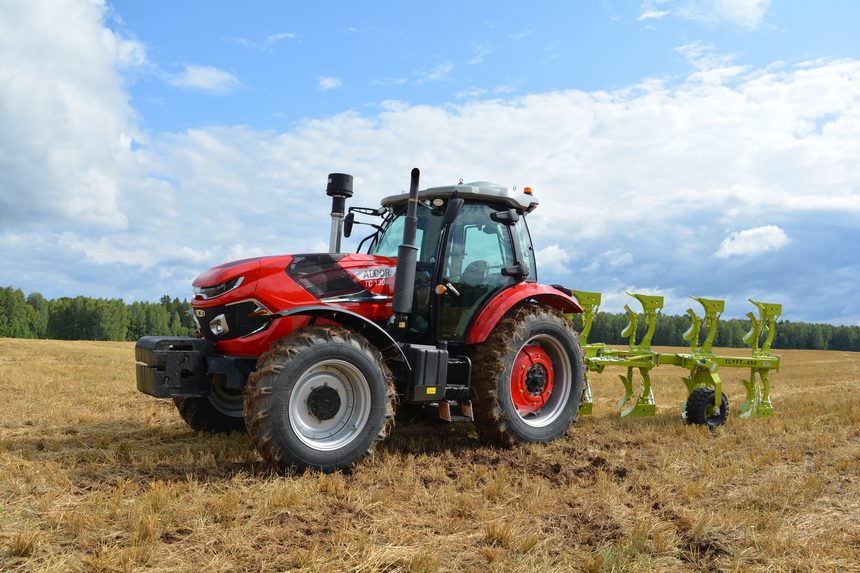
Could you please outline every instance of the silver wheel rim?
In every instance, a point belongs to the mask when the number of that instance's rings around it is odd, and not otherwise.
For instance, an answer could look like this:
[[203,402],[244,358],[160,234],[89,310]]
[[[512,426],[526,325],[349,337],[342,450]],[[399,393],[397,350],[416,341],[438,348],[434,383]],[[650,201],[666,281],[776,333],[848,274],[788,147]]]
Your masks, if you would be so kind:
[[525,414],[520,413],[512,403],[513,410],[519,414],[521,421],[529,426],[537,428],[546,426],[554,422],[565,410],[571,390],[573,373],[570,358],[563,345],[555,337],[539,335],[528,340],[523,346],[540,346],[547,354],[551,360],[554,373],[554,385],[552,393],[542,408],[536,412]]
[[213,385],[209,397],[209,401],[215,409],[226,416],[235,417],[243,417],[244,401],[244,397],[241,390],[226,389],[220,386]]
[[[369,420],[371,399],[369,385],[365,377],[357,367],[343,360],[326,360],[315,365],[304,372],[296,383],[290,396],[288,407],[289,419],[292,430],[302,443],[317,450],[330,451],[338,449],[352,442]],[[330,419],[320,420],[312,414],[308,405],[308,398],[316,388],[326,386],[336,391],[340,399],[340,408]]]

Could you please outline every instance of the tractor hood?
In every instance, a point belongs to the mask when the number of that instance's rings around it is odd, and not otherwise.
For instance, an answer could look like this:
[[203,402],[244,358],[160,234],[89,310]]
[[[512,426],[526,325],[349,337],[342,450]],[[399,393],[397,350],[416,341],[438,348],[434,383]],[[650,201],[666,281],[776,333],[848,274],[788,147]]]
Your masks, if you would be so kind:
[[348,305],[365,303],[390,304],[396,264],[395,258],[360,254],[322,253],[310,253],[245,259],[220,265],[200,274],[193,282],[195,306],[208,306],[216,302],[223,303],[252,296],[270,301],[277,311],[299,304],[319,304]]
[[253,293],[253,285],[259,277],[262,266],[261,262],[264,258],[259,257],[235,261],[217,266],[200,274],[193,282],[194,292],[194,300],[203,301],[220,296],[237,289],[251,287],[250,293]]
[[354,254],[312,253],[254,258],[225,263],[202,273],[194,280],[193,314],[202,335],[218,345],[220,351],[228,351],[227,344],[239,344],[238,338],[244,339],[245,349],[264,352],[272,342],[286,333],[282,331],[291,321],[277,320],[277,328],[272,329],[266,317],[271,314],[302,306],[328,305],[353,311],[373,321],[381,321],[391,315],[396,259],[389,257]]

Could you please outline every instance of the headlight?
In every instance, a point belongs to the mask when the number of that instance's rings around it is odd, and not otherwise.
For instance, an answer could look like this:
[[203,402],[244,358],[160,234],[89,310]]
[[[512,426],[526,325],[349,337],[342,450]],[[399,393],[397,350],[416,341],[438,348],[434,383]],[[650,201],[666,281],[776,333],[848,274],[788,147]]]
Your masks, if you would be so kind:
[[199,296],[205,299],[210,299],[224,294],[236,288],[241,285],[244,277],[240,276],[215,286],[207,287],[194,287],[194,292],[196,296]]
[[223,313],[212,320],[209,324],[210,329],[216,337],[220,338],[227,334],[230,330],[228,324],[226,316]]
[[244,299],[246,300],[208,307],[194,307],[193,312],[201,334],[207,339],[214,343],[254,335],[267,329],[273,322],[267,318],[271,311],[262,304],[254,299]]

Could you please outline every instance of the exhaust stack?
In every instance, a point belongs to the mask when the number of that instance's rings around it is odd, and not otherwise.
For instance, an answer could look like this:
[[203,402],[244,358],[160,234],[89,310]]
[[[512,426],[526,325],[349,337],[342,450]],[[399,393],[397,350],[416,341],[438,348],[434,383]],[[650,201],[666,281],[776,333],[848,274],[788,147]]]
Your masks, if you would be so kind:
[[406,330],[408,318],[412,310],[418,247],[415,246],[417,223],[417,212],[419,177],[420,173],[418,168],[414,168],[411,173],[411,183],[403,235],[403,242],[398,248],[398,256],[395,274],[395,290],[392,309],[394,313],[393,318],[393,330],[400,334]]
[[331,253],[340,253],[341,241],[342,228],[345,211],[345,205],[346,199],[351,198],[353,194],[353,178],[351,175],[339,173],[333,173],[328,175],[328,182],[326,192],[328,196],[332,197],[332,209],[331,214],[332,220],[329,249]]

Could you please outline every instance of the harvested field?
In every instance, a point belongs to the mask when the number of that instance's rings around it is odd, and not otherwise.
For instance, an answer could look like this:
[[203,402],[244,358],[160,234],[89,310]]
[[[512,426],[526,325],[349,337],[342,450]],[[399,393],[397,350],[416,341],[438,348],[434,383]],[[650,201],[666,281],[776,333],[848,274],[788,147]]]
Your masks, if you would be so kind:
[[[633,572],[770,571],[827,572],[860,570],[860,353],[782,350],[782,371],[771,376],[775,419],[743,421],[732,407],[727,425],[712,431],[682,422],[677,404],[685,398],[680,369],[662,365],[652,372],[658,412],[653,418],[619,419],[614,407],[623,390],[614,370],[592,377],[595,415],[582,418],[562,441],[503,450],[481,446],[471,424],[433,425],[399,422],[377,453],[349,474],[282,476],[267,469],[245,435],[215,436],[195,434],[181,421],[171,402],[142,395],[135,389],[133,343],[37,341],[0,338],[0,571],[405,571],[541,571]],[[749,371],[722,369],[725,390],[733,406],[744,400],[740,377]],[[716,351],[743,356],[736,348]]]

